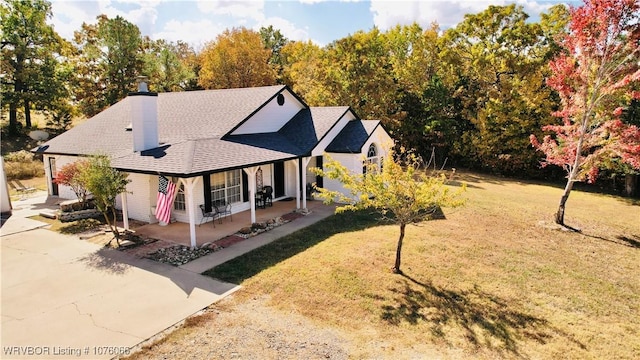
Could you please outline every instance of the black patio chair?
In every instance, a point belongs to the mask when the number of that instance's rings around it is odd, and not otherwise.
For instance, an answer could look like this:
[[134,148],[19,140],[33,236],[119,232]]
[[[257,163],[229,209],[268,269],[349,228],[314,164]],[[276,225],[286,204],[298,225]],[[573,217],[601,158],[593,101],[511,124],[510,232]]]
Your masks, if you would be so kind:
[[272,199],[273,201],[273,190],[272,186],[265,186],[263,190],[263,196],[264,206],[273,206]]
[[202,212],[202,216],[203,216],[199,225],[199,226],[203,223],[205,219],[210,218],[212,219],[212,223],[214,228],[215,228],[215,219],[218,215],[219,218],[219,214],[218,211],[216,207],[212,207],[212,210],[209,212],[206,211],[205,206],[204,204],[199,205],[199,206]]
[[231,204],[227,204],[225,200],[218,200],[214,205],[217,210],[220,221],[221,223],[221,219],[224,215],[224,217],[229,216],[231,221],[233,221],[232,216],[232,209]]

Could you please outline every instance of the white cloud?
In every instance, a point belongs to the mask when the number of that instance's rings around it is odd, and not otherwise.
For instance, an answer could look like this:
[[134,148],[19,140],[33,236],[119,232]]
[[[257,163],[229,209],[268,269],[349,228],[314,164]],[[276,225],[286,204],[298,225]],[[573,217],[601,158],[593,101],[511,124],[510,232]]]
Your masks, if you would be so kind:
[[204,13],[209,13],[217,15],[229,15],[235,18],[247,18],[259,21],[264,19],[264,1],[252,0],[197,0],[197,8]]
[[221,33],[227,28],[220,24],[214,24],[211,20],[191,21],[182,21],[170,20],[165,25],[163,29],[159,32],[154,33],[151,37],[154,39],[165,39],[173,42],[180,40],[187,42],[197,51],[201,50],[207,42],[213,41]]
[[[431,23],[435,22],[439,24],[441,28],[445,28],[452,27],[463,20],[465,14],[476,14],[483,11],[490,5],[506,5],[515,2],[505,0],[480,0],[476,1],[464,0],[454,0],[444,1],[440,0],[432,1],[411,1],[393,2],[382,0],[371,0],[370,10],[373,15],[374,24],[382,30],[386,30],[397,25],[407,25],[415,22],[424,27],[428,27]],[[526,0],[517,0],[515,3],[523,6],[525,12],[531,16],[537,16],[540,12],[544,11],[554,4],[542,1]]]
[[54,1],[52,4],[52,10],[53,16],[50,22],[54,27],[55,31],[61,36],[69,40],[73,39],[73,35],[74,31],[80,30],[82,22],[91,23],[95,22],[96,17],[99,13],[98,3],[86,2]]
[[298,28],[292,23],[288,20],[280,17],[271,17],[259,22],[254,26],[254,30],[257,31],[262,27],[267,27],[271,25],[276,29],[280,31],[285,37],[291,40],[300,41],[306,41],[310,39],[309,34],[307,30]]
[[[138,1],[130,0],[114,1],[102,0],[100,1],[52,1],[52,8],[53,16],[51,23],[56,31],[64,38],[72,40],[74,31],[80,30],[82,23],[95,24],[97,15],[105,14],[110,18],[120,16],[132,23],[137,25],[142,33],[146,35],[153,33],[158,16],[157,7],[161,1]],[[125,7],[117,6],[119,5],[126,5]]]

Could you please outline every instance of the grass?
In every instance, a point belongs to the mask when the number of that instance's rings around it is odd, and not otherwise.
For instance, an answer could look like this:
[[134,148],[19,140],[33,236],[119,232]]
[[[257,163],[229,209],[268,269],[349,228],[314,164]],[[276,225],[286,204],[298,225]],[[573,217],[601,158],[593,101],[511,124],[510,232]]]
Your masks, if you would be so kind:
[[79,234],[90,231],[97,231],[101,226],[105,224],[104,218],[96,219],[88,218],[90,219],[80,219],[75,221],[65,222],[64,223],[56,219],[52,219],[44,217],[40,215],[36,215],[29,218],[46,223],[50,225],[49,230],[64,234]]
[[206,275],[242,284],[245,289],[237,294],[238,301],[265,294],[270,296],[270,306],[304,315],[323,325],[342,329],[351,336],[353,358],[412,358],[434,353],[447,358],[572,358],[589,359],[612,358],[628,359],[640,357],[640,231],[638,206],[617,197],[573,191],[567,205],[566,222],[582,229],[582,233],[561,231],[550,227],[562,190],[553,186],[468,174],[461,179],[468,183],[468,205],[464,208],[444,211],[448,219],[408,227],[403,250],[403,276],[388,271],[393,266],[398,226],[380,225],[367,213],[355,213],[336,216],[208,271]]
[[[46,179],[43,175],[42,177],[37,177],[29,179],[21,180],[21,183],[26,187],[33,187],[39,190],[47,191]],[[31,196],[31,194],[23,194],[15,190],[9,186],[9,194],[12,201],[16,201],[22,198]]]

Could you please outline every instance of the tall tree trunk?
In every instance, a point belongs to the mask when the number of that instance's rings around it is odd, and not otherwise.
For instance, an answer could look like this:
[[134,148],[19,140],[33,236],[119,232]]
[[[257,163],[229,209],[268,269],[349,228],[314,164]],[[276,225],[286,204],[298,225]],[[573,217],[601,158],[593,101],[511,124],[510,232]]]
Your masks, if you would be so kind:
[[14,135],[18,133],[17,109],[17,105],[15,101],[13,99],[9,105],[9,134]]
[[591,113],[591,109],[583,114],[581,128],[580,136],[579,136],[576,148],[576,155],[573,166],[572,166],[567,178],[567,183],[560,201],[559,207],[556,214],[555,222],[560,225],[565,226],[564,221],[565,206],[579,170],[581,163],[582,146],[587,129],[589,114]]
[[400,268],[401,264],[401,253],[403,241],[403,239],[405,235],[405,230],[406,224],[402,223],[401,225],[400,223],[400,234],[397,246],[395,265],[393,271],[396,273],[401,274],[402,272]]
[[574,182],[571,178],[569,178],[566,185],[562,196],[560,202],[559,207],[556,214],[555,221],[557,224],[565,226],[564,225],[564,220],[565,206],[573,186]]
[[30,102],[29,100],[25,98],[24,100],[24,104],[25,124],[25,129],[29,130],[32,126],[31,122],[30,109]]

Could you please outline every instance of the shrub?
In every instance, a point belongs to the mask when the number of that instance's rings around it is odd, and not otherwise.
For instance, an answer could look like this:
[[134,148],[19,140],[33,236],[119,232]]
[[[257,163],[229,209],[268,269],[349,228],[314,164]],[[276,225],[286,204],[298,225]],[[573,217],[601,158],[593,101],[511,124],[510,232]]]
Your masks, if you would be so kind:
[[7,162],[32,162],[34,159],[34,155],[30,152],[25,150],[21,150],[16,152],[11,152],[5,155],[4,156],[4,161]]
[[44,169],[42,161],[34,160],[34,155],[26,150],[23,150],[9,153],[4,156],[5,166],[5,173],[8,180],[20,179],[27,179],[44,176]]

